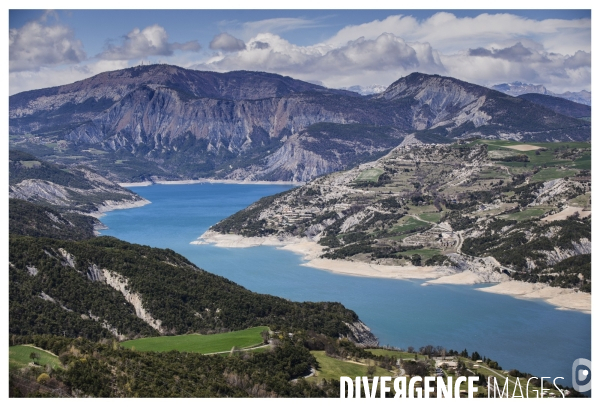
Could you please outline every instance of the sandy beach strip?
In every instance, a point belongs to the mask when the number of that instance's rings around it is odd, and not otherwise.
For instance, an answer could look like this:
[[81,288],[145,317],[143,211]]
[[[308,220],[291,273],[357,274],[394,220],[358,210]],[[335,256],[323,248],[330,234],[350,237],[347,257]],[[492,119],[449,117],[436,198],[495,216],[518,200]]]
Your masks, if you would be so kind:
[[308,243],[306,239],[300,238],[286,238],[284,239],[273,236],[263,237],[245,237],[240,235],[230,234],[223,234],[211,231],[206,231],[204,234],[194,241],[190,242],[190,244],[198,245],[207,244],[213,244],[218,247],[231,248],[243,248],[259,246],[283,246],[300,243]]
[[542,299],[560,309],[582,311],[580,312],[591,313],[591,294],[582,292],[578,292],[572,289],[568,289],[556,287],[551,287],[547,285],[539,283],[530,283],[512,280],[512,281],[503,282],[490,287],[478,288],[478,290],[491,293],[510,295],[517,298],[530,299]]
[[145,182],[140,182],[122,183],[118,183],[118,185],[124,188],[137,187],[143,187],[152,185],[154,184],[150,181],[143,181]]
[[221,184],[251,185],[302,185],[305,183],[301,183],[289,181],[255,181],[237,180],[217,179],[213,179],[207,178],[205,179],[189,180],[185,180],[165,181],[161,180],[155,181],[156,184],[169,185],[173,185],[196,184],[200,183]]
[[428,281],[421,285],[440,284],[446,284],[469,285],[487,283],[489,282],[484,275],[475,273],[469,270],[457,273],[443,276],[436,279]]
[[124,201],[105,201],[102,205],[98,206],[98,211],[87,214],[89,215],[98,218],[105,216],[105,213],[115,210],[128,209],[136,208],[151,204],[151,201],[144,198],[138,200]]
[[332,272],[338,274],[350,275],[357,277],[385,278],[390,279],[420,279],[437,278],[448,273],[442,269],[437,267],[399,266],[392,266],[372,264],[348,261],[344,260],[320,259],[313,259],[305,263],[300,265],[315,268]]
[[159,180],[151,181],[118,183],[118,185],[125,188],[134,187],[143,187],[157,184],[166,185],[177,185],[200,184],[204,183],[217,184],[255,185],[296,185],[294,186],[304,185],[304,182],[282,181],[257,181],[235,180],[205,178],[202,179],[190,180],[175,180],[171,181],[167,180]]
[[[236,248],[243,248],[263,245],[276,247],[283,250],[288,250],[303,256],[304,261],[301,265],[340,274],[358,277],[363,277],[397,279],[416,279],[427,280],[421,285],[438,284],[447,284],[470,285],[490,282],[484,274],[479,274],[471,271],[455,272],[451,269],[446,267],[408,266],[391,266],[342,260],[324,259],[319,257],[325,247],[307,238],[249,237],[231,234],[222,234],[212,231],[208,231],[190,244],[213,244],[219,247]],[[553,287],[539,283],[535,284],[511,280],[498,283],[494,286],[477,289],[485,292],[508,295],[518,298],[529,299],[542,299],[560,309],[591,313],[591,295],[573,290]]]

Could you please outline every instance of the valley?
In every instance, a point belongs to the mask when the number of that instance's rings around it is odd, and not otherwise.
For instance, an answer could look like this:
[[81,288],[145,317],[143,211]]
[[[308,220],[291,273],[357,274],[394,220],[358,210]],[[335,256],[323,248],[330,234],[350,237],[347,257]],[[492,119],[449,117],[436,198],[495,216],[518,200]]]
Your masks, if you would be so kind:
[[[9,279],[10,391],[12,396],[112,397],[339,397],[339,374],[397,375],[438,372],[435,358],[447,353],[459,368],[444,377],[466,374],[527,377],[516,370],[502,371],[497,362],[478,355],[428,345],[418,350],[398,343],[412,340],[411,329],[425,336],[428,328],[416,329],[408,322],[423,299],[409,295],[416,287],[382,280],[427,280],[419,292],[451,300],[464,322],[438,313],[425,318],[446,327],[433,335],[438,340],[462,347],[466,335],[481,332],[462,311],[476,301],[482,310],[484,291],[544,300],[561,309],[591,312],[591,128],[586,109],[567,101],[527,96],[516,98],[453,78],[415,73],[401,78],[377,94],[365,96],[268,73],[239,71],[220,74],[159,64],[109,72],[69,85],[20,93],[10,97],[9,214]],[[123,220],[123,227],[135,237],[130,244],[113,236],[99,218],[116,209],[149,210],[151,200],[116,184],[185,187],[188,181],[202,189],[189,201],[178,195],[157,197],[165,203],[140,229]],[[546,316],[583,329],[590,325],[586,315],[568,319],[537,303],[521,307],[509,303],[524,314],[510,325],[527,324],[532,314]],[[216,253],[215,248],[245,248],[255,246],[280,246],[303,256],[305,264],[319,271],[289,267],[291,259],[270,252]],[[493,344],[501,356],[522,368],[535,361],[535,352],[512,360],[506,345]],[[186,233],[199,227],[183,214],[192,213],[212,227],[192,243]],[[483,284],[476,292],[460,291],[460,298],[444,289],[447,284]],[[374,298],[392,312],[402,325],[383,320],[372,304]],[[276,195],[259,190],[260,182],[281,186]],[[236,200],[242,188],[251,186],[252,200]],[[573,351],[586,352],[586,337],[578,337]],[[450,319],[461,324],[460,330],[443,325]],[[379,332],[393,344],[380,347]],[[564,368],[549,363],[541,367],[558,372]],[[562,338],[552,337],[554,348],[561,349]],[[234,199],[235,212],[223,202]],[[329,276],[324,269],[344,276]],[[398,308],[396,295],[405,302]]]

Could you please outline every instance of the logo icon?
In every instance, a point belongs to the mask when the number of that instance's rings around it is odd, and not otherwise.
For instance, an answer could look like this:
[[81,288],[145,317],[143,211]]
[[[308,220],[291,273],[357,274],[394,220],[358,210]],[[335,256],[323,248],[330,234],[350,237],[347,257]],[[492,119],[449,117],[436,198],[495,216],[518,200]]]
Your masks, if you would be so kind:
[[572,383],[574,389],[580,392],[585,392],[591,390],[591,361],[587,359],[583,358],[579,358],[574,361],[572,367]]

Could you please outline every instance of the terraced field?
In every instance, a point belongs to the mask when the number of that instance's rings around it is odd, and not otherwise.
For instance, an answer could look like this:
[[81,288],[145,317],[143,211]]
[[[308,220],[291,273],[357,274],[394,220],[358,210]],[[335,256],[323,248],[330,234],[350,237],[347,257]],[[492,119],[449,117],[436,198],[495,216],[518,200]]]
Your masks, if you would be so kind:
[[384,172],[382,169],[378,168],[372,168],[374,169],[369,169],[362,171],[358,177],[356,178],[356,182],[376,182],[380,179],[379,178]]

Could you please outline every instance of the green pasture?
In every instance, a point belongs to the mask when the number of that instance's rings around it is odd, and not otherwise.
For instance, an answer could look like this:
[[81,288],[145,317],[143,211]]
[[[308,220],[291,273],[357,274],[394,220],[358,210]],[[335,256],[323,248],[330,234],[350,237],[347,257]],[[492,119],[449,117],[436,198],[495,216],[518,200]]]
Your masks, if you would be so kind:
[[573,169],[564,169],[564,170],[557,168],[544,168],[535,174],[531,177],[530,182],[543,182],[555,179],[573,176],[579,172]]
[[436,249],[414,249],[416,250],[411,250],[400,252],[401,255],[406,256],[411,256],[415,254],[417,254],[421,256],[422,261],[425,261],[434,256],[440,254],[440,250]]
[[261,332],[270,328],[264,326],[260,326],[240,331],[219,334],[205,335],[194,334],[174,336],[166,336],[145,338],[127,341],[120,343],[124,347],[141,351],[146,351],[165,352],[174,350],[183,352],[210,353],[229,351],[234,347],[241,348],[245,348],[262,344]]
[[423,213],[417,216],[421,219],[428,222],[439,223],[440,220],[443,214],[443,212],[435,212],[431,213]]
[[36,363],[41,366],[51,365],[54,369],[61,366],[58,357],[46,351],[38,349],[28,345],[18,345],[9,347],[9,370],[19,369],[27,366],[34,360],[30,358],[31,353],[37,353],[40,358],[36,359]]
[[392,350],[382,349],[365,349],[374,355],[381,356],[390,356],[395,358],[408,359],[414,359],[416,354],[419,359],[427,359],[427,357],[423,355],[419,355],[414,353],[404,352]]
[[376,168],[371,168],[373,169],[368,169],[361,172],[355,181],[358,182],[376,182],[380,179],[379,178],[384,171],[382,169]]
[[[367,376],[367,365],[337,359],[327,356],[324,351],[310,351],[315,357],[319,365],[316,377],[309,378],[309,380],[315,380],[319,381],[323,379],[329,380],[334,379],[339,380],[341,376],[355,377],[360,376]],[[382,368],[376,366],[375,376],[390,376],[389,372]],[[375,363],[372,361],[366,361],[371,363]]]
[[41,162],[39,161],[34,160],[26,161],[23,160],[19,162],[26,168],[30,169],[32,168],[36,168],[41,166]]
[[418,220],[412,217],[407,216],[400,220],[398,225],[393,227],[390,232],[392,233],[401,234],[410,230],[420,227],[429,226],[429,223],[421,220]]
[[536,208],[528,208],[520,212],[517,212],[506,215],[502,215],[501,217],[509,220],[523,221],[542,216],[551,209],[547,207],[538,207]]

